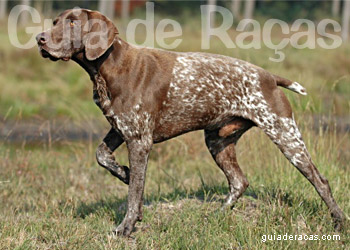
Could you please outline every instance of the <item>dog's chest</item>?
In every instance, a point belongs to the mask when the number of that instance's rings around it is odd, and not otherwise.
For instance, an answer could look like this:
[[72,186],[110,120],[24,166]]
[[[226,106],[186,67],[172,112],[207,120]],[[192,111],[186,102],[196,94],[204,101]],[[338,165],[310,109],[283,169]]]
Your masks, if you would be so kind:
[[124,112],[119,112],[117,113],[113,110],[107,89],[104,89],[103,82],[102,85],[100,79],[99,82],[95,83],[93,93],[93,99],[95,103],[102,111],[104,115],[114,129],[115,128],[125,139],[145,135],[150,135],[153,127],[154,126],[154,122],[150,114],[141,108],[142,103],[136,105],[129,110]]
[[96,105],[101,109],[101,102],[100,97],[97,91],[98,90],[93,90],[93,100]]
[[114,116],[115,116],[115,112],[114,112],[111,104],[110,95],[105,81],[103,77],[99,75],[96,75],[93,84],[93,99],[96,105],[100,108],[104,115],[113,127],[115,127],[116,126]]

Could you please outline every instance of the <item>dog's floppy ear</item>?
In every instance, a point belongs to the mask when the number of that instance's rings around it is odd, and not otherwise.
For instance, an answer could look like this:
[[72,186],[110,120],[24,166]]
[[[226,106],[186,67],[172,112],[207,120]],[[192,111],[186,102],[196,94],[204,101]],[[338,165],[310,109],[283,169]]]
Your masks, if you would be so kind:
[[88,21],[86,25],[88,29],[88,33],[84,39],[85,51],[86,58],[91,61],[95,60],[103,55],[112,45],[118,33],[119,33],[113,22],[100,13],[96,11],[87,11]]

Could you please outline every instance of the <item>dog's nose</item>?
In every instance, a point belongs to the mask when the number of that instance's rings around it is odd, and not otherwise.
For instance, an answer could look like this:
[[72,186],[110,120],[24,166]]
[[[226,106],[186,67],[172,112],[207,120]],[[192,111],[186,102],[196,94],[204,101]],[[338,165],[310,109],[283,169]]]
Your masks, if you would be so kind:
[[47,36],[45,32],[43,32],[39,34],[36,36],[37,43],[40,45],[44,45],[48,41]]

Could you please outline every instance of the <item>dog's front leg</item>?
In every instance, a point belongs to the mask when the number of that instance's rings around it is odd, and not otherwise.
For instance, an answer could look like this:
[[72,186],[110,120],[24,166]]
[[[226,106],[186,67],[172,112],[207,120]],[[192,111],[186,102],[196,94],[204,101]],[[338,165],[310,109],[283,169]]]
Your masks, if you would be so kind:
[[110,173],[118,178],[126,184],[129,184],[129,171],[128,167],[119,165],[115,160],[114,156],[113,155],[113,151],[119,147],[124,141],[117,131],[115,129],[111,128],[109,132],[105,137],[103,141],[98,147],[96,153],[96,158],[99,165],[107,169]]
[[128,206],[127,211],[125,217],[120,225],[116,228],[115,233],[118,235],[129,236],[134,228],[136,221],[142,219],[142,205],[146,171],[147,167],[148,158],[152,145],[152,140],[148,139],[138,139],[127,143],[129,153],[130,173],[130,177],[128,197]]

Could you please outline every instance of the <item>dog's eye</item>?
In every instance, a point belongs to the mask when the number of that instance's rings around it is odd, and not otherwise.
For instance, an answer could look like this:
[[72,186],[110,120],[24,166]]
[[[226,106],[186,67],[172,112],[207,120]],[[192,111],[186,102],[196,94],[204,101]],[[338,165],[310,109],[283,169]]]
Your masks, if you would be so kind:
[[71,20],[70,22],[70,26],[73,27],[74,27],[75,23],[74,20]]
[[54,20],[53,23],[54,27],[57,23],[57,20]]

